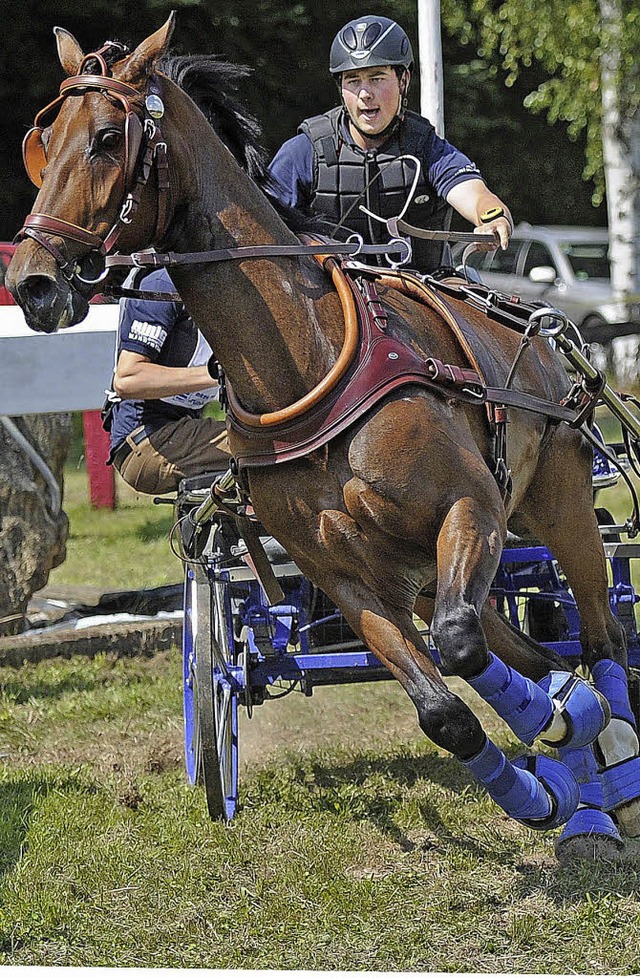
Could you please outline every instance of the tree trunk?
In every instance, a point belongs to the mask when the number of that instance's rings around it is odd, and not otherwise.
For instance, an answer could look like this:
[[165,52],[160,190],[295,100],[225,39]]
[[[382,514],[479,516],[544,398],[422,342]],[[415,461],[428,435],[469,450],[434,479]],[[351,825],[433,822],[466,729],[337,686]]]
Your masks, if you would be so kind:
[[639,299],[640,285],[640,111],[627,111],[624,88],[625,82],[633,85],[633,79],[626,79],[619,70],[619,55],[616,44],[621,22],[618,0],[599,0],[605,42],[601,62],[602,120],[602,136],[608,211],[612,286],[615,298],[628,304]]
[[0,535],[0,635],[15,634],[23,630],[28,602],[32,594],[46,585],[50,571],[65,560],[68,519],[61,507],[64,463],[68,453],[71,437],[71,418],[69,414],[44,414],[0,419]]

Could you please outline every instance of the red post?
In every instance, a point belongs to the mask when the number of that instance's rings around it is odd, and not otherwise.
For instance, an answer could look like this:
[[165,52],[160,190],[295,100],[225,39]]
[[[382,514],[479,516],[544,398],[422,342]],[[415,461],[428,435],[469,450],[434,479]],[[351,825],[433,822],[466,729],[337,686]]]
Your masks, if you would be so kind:
[[109,453],[109,434],[102,428],[101,413],[98,409],[83,412],[83,427],[86,464],[88,473],[91,505],[97,508],[115,509],[116,499],[114,469],[106,464]]

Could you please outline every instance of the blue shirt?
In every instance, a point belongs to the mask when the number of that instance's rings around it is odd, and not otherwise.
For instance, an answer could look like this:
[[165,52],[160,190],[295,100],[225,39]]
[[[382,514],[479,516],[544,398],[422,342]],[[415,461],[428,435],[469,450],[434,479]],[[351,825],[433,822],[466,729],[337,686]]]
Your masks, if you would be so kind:
[[[202,365],[212,356],[212,350],[189,316],[181,301],[158,301],[139,298],[120,299],[120,314],[116,358],[124,350],[142,355],[152,362],[174,367]],[[159,399],[123,399],[114,405],[111,432],[111,454],[131,431],[143,424],[150,431],[156,430],[169,422],[179,420],[184,417],[199,417],[205,404],[218,397],[217,386],[206,390]],[[137,287],[144,291],[175,292],[175,287],[166,269],[150,272]]]
[[[273,194],[285,205],[308,211],[313,195],[313,169],[314,157],[313,144],[305,133],[300,133],[283,144],[276,154],[269,168],[275,184]],[[471,179],[482,179],[481,173],[471,160],[446,140],[434,133],[428,143],[422,163],[426,180],[443,200],[456,185]],[[357,146],[343,118],[341,127],[344,139],[352,146]]]

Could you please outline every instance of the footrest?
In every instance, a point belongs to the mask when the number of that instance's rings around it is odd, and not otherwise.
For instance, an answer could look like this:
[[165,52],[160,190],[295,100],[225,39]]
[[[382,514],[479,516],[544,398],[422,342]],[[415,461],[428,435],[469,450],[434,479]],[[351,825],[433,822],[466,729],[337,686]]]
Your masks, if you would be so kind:
[[605,811],[613,811],[623,805],[635,800],[640,797],[640,757],[635,757],[622,762],[614,767],[604,770],[600,775],[603,788],[603,807]]
[[227,471],[227,466],[217,471],[204,473],[194,476],[184,478],[178,483],[178,495],[195,491],[208,489],[219,477]]

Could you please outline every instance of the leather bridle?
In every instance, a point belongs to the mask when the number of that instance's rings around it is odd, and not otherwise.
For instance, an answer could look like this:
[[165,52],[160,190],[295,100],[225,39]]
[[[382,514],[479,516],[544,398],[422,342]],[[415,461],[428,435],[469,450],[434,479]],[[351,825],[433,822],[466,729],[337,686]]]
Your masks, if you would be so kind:
[[[164,112],[159,79],[155,74],[150,77],[144,97],[144,112],[141,120],[139,107],[142,96],[137,89],[112,77],[103,54],[108,47],[85,56],[77,74],[66,79],[61,84],[58,97],[37,113],[33,126],[23,140],[23,161],[29,178],[38,189],[42,184],[42,173],[47,161],[42,136],[44,130],[53,122],[68,96],[98,92],[123,109],[125,116],[125,155],[122,176],[124,186],[123,201],[116,220],[105,238],[90,230],[53,216],[35,212],[28,215],[15,241],[30,237],[50,253],[60,268],[62,275],[76,291],[85,294],[105,278],[109,271],[104,260],[135,216],[145,186],[155,165],[157,180],[157,194],[155,239],[161,237],[166,222],[169,175],[166,143],[163,138],[159,121]],[[87,246],[89,252],[79,258],[70,257],[51,240],[50,236]],[[96,277],[90,278],[83,274],[83,262],[92,257],[99,258],[101,270]],[[99,73],[87,70],[96,60],[100,69]]]

